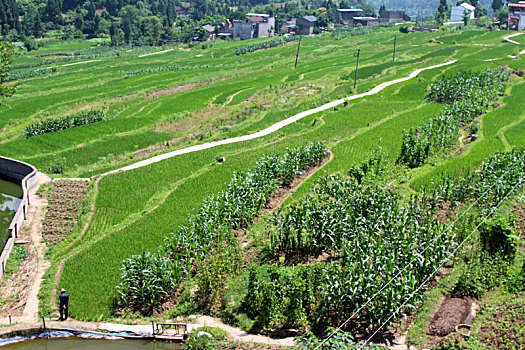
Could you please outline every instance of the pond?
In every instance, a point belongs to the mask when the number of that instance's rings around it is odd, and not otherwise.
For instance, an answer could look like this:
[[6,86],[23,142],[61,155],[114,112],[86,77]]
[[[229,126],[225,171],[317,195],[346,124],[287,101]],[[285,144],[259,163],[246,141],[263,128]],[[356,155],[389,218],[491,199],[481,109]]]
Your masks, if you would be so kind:
[[9,237],[8,229],[10,224],[19,205],[20,205],[23,194],[21,186],[11,182],[0,179],[0,252],[2,251]]
[[130,340],[115,340],[93,339],[86,339],[75,337],[59,338],[43,339],[29,340],[0,347],[0,349],[16,350],[104,350],[179,350],[184,349],[182,345],[174,343],[154,341]]

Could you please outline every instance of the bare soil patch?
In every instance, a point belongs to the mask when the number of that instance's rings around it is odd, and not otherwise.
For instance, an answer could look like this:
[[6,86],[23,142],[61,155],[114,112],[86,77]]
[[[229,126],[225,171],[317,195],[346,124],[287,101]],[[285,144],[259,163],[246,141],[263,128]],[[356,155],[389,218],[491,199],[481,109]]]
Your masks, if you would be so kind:
[[52,188],[48,194],[48,209],[43,224],[42,231],[42,235],[47,244],[53,245],[61,241],[68,236],[77,225],[78,213],[81,208],[89,186],[88,182],[80,181],[72,181],[62,180],[54,183]]
[[146,97],[149,98],[161,97],[187,91],[194,88],[214,83],[231,78],[232,77],[225,77],[223,78],[207,81],[196,83],[192,83],[175,87],[169,89],[161,90],[147,94]]
[[470,312],[470,307],[471,301],[466,299],[446,297],[442,302],[437,312],[434,314],[427,330],[428,334],[436,336],[445,336],[455,331],[455,326],[464,322]]

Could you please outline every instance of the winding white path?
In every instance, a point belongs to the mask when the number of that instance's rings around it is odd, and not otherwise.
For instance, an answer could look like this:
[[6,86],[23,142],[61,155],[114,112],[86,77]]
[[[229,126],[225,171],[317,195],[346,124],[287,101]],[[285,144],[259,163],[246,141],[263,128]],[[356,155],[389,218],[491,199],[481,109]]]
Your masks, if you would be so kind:
[[214,141],[177,150],[160,155],[117,169],[102,174],[99,176],[105,176],[119,172],[127,171],[139,168],[177,156],[207,149],[223,145],[247,141],[254,139],[263,137],[273,133],[297,121],[306,117],[332,108],[342,104],[347,101],[351,101],[375,94],[392,85],[407,81],[415,77],[424,71],[446,66],[454,63],[458,60],[452,60],[445,63],[417,69],[405,77],[382,83],[378,85],[369,91],[364,93],[350,96],[345,98],[330,102],[319,107],[302,112],[295,115],[270,126],[260,131],[250,134],[217,141]]
[[504,40],[511,43],[519,45],[521,45],[521,43],[510,39],[510,38],[525,34],[523,32],[519,32],[519,33],[512,34],[504,37]]
[[[523,32],[519,32],[511,35],[505,36],[504,39],[505,41],[518,45],[522,45],[522,43],[512,40],[510,38],[525,34]],[[525,53],[525,49],[519,52],[520,55],[524,55]],[[517,58],[516,56],[512,55],[508,55],[508,57],[513,58]]]
[[160,54],[168,52],[173,51],[176,49],[174,48],[170,48],[172,49],[162,50],[164,51],[159,51],[151,53],[142,54],[137,57],[141,57],[139,58],[143,57],[147,57],[148,56]]

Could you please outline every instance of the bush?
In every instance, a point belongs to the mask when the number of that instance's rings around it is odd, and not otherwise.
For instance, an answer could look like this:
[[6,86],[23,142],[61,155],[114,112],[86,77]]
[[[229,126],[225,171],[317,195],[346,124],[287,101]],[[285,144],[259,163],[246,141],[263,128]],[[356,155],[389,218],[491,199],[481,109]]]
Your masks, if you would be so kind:
[[402,33],[408,33],[410,30],[410,26],[408,24],[404,24],[400,26],[399,31]]
[[229,334],[225,331],[219,328],[207,326],[203,326],[205,327],[200,327],[192,331],[188,338],[187,342],[185,344],[184,349],[193,350],[209,350],[216,349],[219,342],[227,339]]
[[491,256],[485,253],[481,253],[468,262],[465,269],[460,276],[453,292],[453,295],[474,297],[478,298],[486,292],[491,290],[504,282],[506,278],[508,267],[508,263],[498,255],[494,256]]
[[492,256],[499,255],[506,260],[511,261],[515,258],[519,242],[519,237],[517,233],[519,229],[514,221],[511,226],[506,219],[500,216],[496,216],[494,219],[486,222],[480,227],[479,232],[480,245],[482,250]]

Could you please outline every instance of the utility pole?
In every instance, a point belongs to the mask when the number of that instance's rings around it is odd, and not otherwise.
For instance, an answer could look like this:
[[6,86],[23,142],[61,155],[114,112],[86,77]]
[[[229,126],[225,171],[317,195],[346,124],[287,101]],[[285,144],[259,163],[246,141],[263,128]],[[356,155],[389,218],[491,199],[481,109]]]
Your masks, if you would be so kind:
[[299,39],[299,40],[296,56],[295,65],[294,69],[295,68],[297,67],[298,59],[299,52],[300,48],[301,40],[302,36],[300,34]]
[[395,62],[395,58],[396,46],[396,41],[397,35],[395,35],[394,40],[393,56],[393,62]]
[[357,77],[359,61],[360,49],[358,49],[357,56],[357,60],[355,73],[354,84],[354,90],[356,87]]

